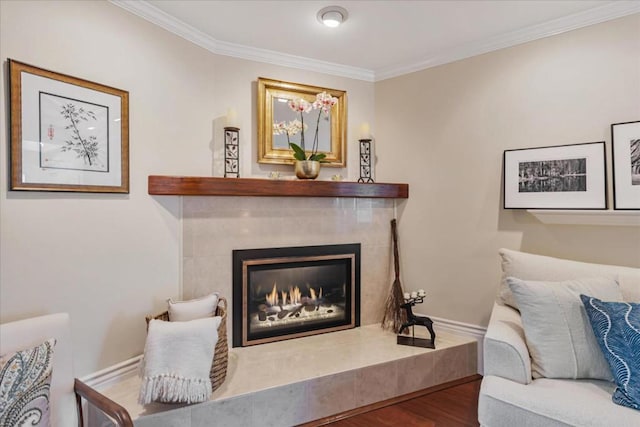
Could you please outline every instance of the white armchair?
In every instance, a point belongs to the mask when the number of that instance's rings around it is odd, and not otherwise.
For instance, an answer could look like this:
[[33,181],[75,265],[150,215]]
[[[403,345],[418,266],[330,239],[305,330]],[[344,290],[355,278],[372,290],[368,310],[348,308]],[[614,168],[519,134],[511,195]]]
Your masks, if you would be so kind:
[[130,416],[125,409],[74,377],[72,362],[72,347],[69,315],[65,313],[60,313],[0,324],[0,354],[6,354],[36,346],[50,338],[56,338],[56,343],[53,355],[53,370],[50,393],[50,403],[51,425],[55,427],[68,427],[83,426],[81,399],[85,399],[115,420],[118,426],[129,427],[133,426]]

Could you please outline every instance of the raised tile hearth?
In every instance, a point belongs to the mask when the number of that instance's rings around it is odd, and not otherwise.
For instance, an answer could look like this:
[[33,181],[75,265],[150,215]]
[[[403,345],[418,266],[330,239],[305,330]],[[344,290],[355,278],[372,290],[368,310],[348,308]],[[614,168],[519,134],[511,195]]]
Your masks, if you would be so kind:
[[[209,197],[189,196],[182,198],[183,227],[182,234],[183,279],[180,294],[183,299],[195,298],[216,290],[227,297],[234,295],[232,284],[232,254],[234,250],[263,248],[361,243],[361,327],[353,329],[258,345],[230,349],[227,379],[208,402],[191,406],[160,404],[141,406],[136,403],[141,381],[136,377],[130,377],[105,390],[105,394],[127,408],[138,427],[271,426],[293,426],[473,375],[477,373],[477,342],[472,338],[440,332],[436,323],[436,350],[397,345],[395,334],[382,331],[379,325],[392,276],[390,222],[402,208],[402,201],[407,195],[370,194],[362,191],[376,186],[356,186],[353,195],[349,184],[315,183],[315,188],[332,191],[318,195],[308,187],[300,193],[297,184],[260,182],[260,191],[287,188],[286,194],[245,193],[233,197],[217,186],[228,181],[206,180],[207,184],[216,184]],[[110,421],[91,418],[96,415],[89,411],[90,426],[109,426]],[[427,330],[416,329],[421,336],[428,337]],[[228,337],[232,338],[231,321],[228,321]],[[237,181],[234,185],[253,184],[248,181]],[[234,318],[231,304],[229,318]],[[429,303],[423,309],[428,313]]]
[[[399,396],[475,374],[477,370],[477,344],[475,339],[438,331],[436,324],[436,350],[397,345],[395,334],[383,331],[378,325],[369,325],[360,328],[230,350],[227,380],[213,395],[210,401],[192,406],[161,404],[154,404],[143,407],[136,402],[141,380],[137,377],[131,377],[105,390],[106,395],[124,406],[130,413],[137,427],[185,427],[292,426]],[[91,425],[102,426],[111,425],[105,420],[96,420],[90,410]],[[426,330],[416,329],[416,335],[427,337]]]

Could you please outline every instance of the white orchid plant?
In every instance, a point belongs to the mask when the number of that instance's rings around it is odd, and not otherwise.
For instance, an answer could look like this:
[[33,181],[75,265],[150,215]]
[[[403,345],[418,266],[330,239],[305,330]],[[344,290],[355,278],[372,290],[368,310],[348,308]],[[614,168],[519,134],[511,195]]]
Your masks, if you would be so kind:
[[[276,135],[286,135],[288,144],[292,149],[294,158],[301,161],[308,160],[322,162],[327,155],[323,153],[318,153],[318,136],[320,119],[323,114],[328,117],[332,108],[339,100],[326,92],[321,92],[316,95],[316,100],[311,103],[302,98],[290,100],[288,103],[289,108],[295,112],[300,114],[300,120],[296,119],[288,122],[282,121],[273,123],[273,133]],[[310,154],[307,156],[305,144],[305,132],[308,126],[304,122],[304,113],[308,113],[313,110],[318,110],[314,139]],[[292,143],[290,138],[300,132],[300,144]]]

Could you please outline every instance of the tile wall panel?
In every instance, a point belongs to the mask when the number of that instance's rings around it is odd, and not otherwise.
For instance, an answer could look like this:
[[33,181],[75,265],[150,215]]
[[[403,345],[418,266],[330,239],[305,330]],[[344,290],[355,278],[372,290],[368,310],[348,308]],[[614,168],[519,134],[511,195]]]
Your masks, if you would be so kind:
[[[231,308],[232,284],[232,249],[243,249],[352,243],[361,243],[361,325],[380,323],[384,304],[392,279],[392,253],[390,233],[390,222],[394,215],[394,201],[384,199],[257,197],[183,197],[183,298],[188,299],[201,296],[215,290],[227,298]],[[228,325],[231,338],[231,320]]]

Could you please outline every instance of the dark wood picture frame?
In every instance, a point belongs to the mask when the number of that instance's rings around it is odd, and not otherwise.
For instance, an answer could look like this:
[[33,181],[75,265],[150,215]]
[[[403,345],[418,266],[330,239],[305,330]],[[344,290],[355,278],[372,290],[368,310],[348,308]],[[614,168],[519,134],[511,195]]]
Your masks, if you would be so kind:
[[10,190],[74,192],[129,193],[129,93],[122,90],[8,59],[10,86],[11,170]]

